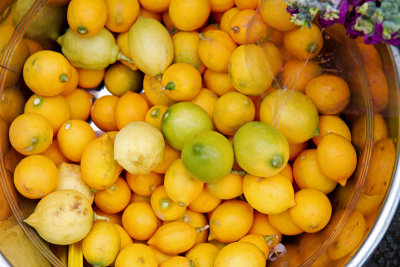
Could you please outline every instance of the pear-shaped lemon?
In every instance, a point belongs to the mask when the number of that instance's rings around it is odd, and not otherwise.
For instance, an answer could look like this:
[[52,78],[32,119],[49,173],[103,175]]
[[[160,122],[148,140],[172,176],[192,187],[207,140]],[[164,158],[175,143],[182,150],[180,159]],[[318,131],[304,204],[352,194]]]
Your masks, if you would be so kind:
[[165,27],[158,21],[152,18],[139,17],[130,29],[128,38],[130,54],[132,59],[137,67],[146,74],[153,76],[153,77],[162,74],[165,70],[172,62],[174,55],[173,45],[171,37]]
[[101,70],[120,59],[129,61],[129,59],[121,53],[114,37],[111,32],[104,28],[97,34],[91,37],[84,37],[76,35],[70,28],[61,36],[56,41],[62,46],[62,52],[69,61],[76,67],[86,69]]
[[108,133],[106,133],[101,136],[93,140],[87,144],[83,152],[81,160],[81,166],[82,178],[85,183],[92,188],[96,190],[104,190],[113,185],[116,181],[122,169],[114,159],[114,147],[113,141]]
[[161,132],[156,128],[148,123],[140,121],[136,121],[128,124],[118,132],[115,139],[114,148],[114,159],[125,169],[132,174],[146,174],[154,169],[161,163],[163,159],[165,143]]
[[40,200],[34,211],[24,222],[35,228],[41,237],[48,242],[53,244],[64,245],[72,244],[81,240],[88,234],[92,226],[94,218],[91,204],[87,198],[84,195],[77,191],[71,190],[61,190],[52,192]]
[[81,168],[78,164],[73,164],[62,162],[58,167],[58,183],[56,191],[65,190],[73,190],[81,192],[88,199],[90,203],[93,203],[94,197],[94,193],[91,191],[89,186],[82,180]]

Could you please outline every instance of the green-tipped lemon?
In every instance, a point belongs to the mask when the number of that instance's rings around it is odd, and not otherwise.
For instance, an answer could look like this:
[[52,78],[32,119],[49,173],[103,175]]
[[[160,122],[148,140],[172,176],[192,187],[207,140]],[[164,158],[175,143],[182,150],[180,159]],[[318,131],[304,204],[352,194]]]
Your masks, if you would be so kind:
[[289,145],[285,137],[281,132],[271,125],[263,122],[253,121],[254,122],[249,122],[240,127],[234,136],[233,143],[233,148],[237,162],[246,172],[255,176],[264,177],[269,177],[278,173],[286,166],[289,156]]

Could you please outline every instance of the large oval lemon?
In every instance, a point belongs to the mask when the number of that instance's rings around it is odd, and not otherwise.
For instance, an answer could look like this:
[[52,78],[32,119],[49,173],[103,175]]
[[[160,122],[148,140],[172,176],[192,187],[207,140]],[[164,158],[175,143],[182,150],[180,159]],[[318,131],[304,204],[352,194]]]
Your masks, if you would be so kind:
[[41,237],[48,242],[53,244],[64,245],[72,244],[81,240],[89,233],[93,223],[93,211],[90,202],[84,195],[77,191],[71,190],[61,190],[52,192],[40,200],[34,211],[24,222],[35,228]]
[[152,18],[139,17],[137,21],[133,25],[129,31],[129,34],[128,38],[131,57],[137,67],[146,74],[153,76],[157,76],[163,73],[168,66],[172,63],[174,53],[172,40],[166,28],[158,21]]
[[247,95],[259,95],[269,88],[274,78],[274,76],[266,55],[262,47],[252,44],[247,45],[241,45],[234,50],[230,57],[228,71],[231,78],[231,81],[236,90]]
[[302,93],[294,90],[280,89],[282,90],[275,90],[266,96],[262,101],[260,111],[260,120],[273,125],[281,131],[290,144],[295,144],[302,143],[318,135],[319,133],[319,121],[318,110],[310,99]]
[[246,172],[259,177],[270,177],[280,172],[286,166],[289,156],[290,149],[287,141],[281,132],[271,125],[263,122],[253,121],[254,122],[249,122],[240,127],[234,136],[233,143],[233,147],[236,160],[240,167],[244,169]]
[[93,36],[89,37],[82,37],[77,35],[70,29],[67,30],[65,34],[59,37],[56,41],[62,46],[62,52],[67,59],[76,67],[84,69],[89,69],[100,70],[105,68],[109,65],[116,62],[119,59],[128,59],[122,55],[114,37],[111,32],[104,28],[100,32]]
[[161,163],[163,159],[165,143],[161,132],[156,128],[148,123],[139,121],[135,121],[128,124],[118,132],[115,139],[114,148],[114,159],[125,169],[132,174],[146,174],[154,169]]

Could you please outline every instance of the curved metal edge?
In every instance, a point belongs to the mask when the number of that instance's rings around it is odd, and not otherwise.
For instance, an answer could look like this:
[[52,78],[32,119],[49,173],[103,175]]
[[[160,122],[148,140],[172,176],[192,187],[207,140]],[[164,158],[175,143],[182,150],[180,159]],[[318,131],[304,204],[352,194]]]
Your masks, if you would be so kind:
[[[389,227],[400,201],[400,194],[397,192],[400,192],[400,169],[399,156],[398,156],[396,165],[389,190],[384,202],[381,210],[376,220],[374,225],[358,250],[346,266],[351,267],[363,266],[363,265],[374,251],[384,236],[384,235]],[[393,59],[396,71],[396,76],[398,83],[400,80],[400,49],[390,45],[389,49]]]
[[0,251],[0,267],[11,267],[11,265],[7,260],[2,254]]

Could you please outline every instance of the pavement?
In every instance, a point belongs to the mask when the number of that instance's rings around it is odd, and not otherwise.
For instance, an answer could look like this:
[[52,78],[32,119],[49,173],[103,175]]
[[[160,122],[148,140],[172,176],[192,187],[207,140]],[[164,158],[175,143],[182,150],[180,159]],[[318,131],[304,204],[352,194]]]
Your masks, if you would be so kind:
[[389,228],[384,237],[373,254],[371,255],[369,259],[365,265],[365,267],[393,267],[400,266],[400,205],[393,218]]

